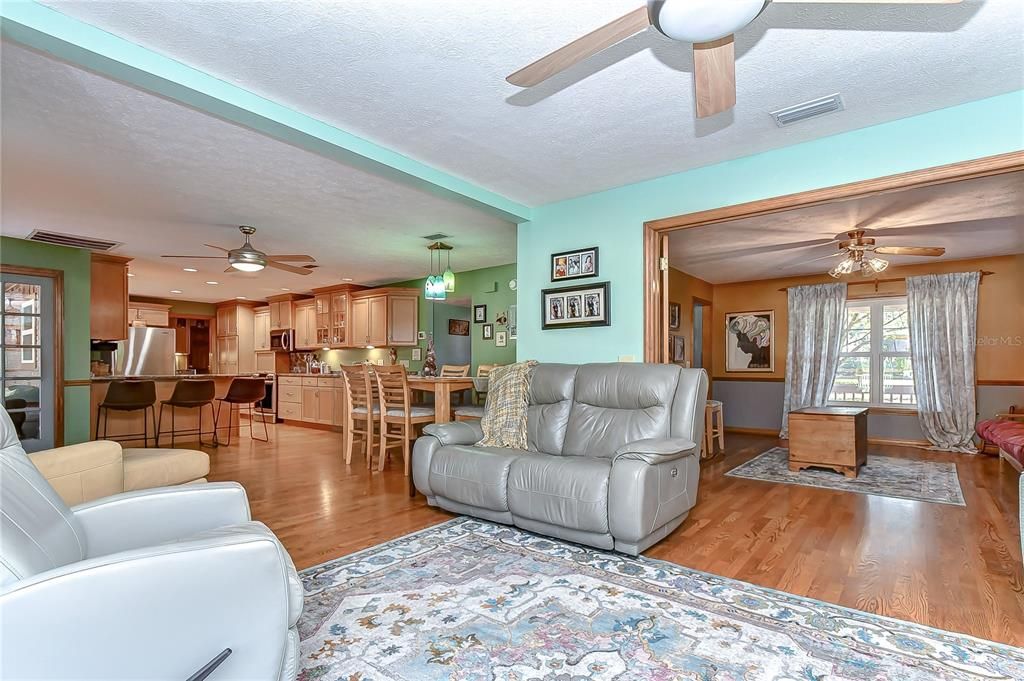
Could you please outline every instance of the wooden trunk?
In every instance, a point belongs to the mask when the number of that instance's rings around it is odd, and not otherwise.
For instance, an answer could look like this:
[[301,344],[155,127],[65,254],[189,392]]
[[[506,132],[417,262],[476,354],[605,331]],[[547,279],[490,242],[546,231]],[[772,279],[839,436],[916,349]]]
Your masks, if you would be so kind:
[[811,466],[830,468],[849,477],[856,477],[860,467],[866,463],[867,445],[867,409],[851,407],[802,408],[788,414],[789,439],[789,467],[791,471],[798,471]]

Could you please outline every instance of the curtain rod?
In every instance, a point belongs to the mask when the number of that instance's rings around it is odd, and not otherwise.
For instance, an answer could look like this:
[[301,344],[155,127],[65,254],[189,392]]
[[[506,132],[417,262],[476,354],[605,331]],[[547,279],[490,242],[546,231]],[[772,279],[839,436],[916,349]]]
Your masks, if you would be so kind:
[[[861,285],[874,284],[877,291],[877,285],[881,283],[888,283],[905,281],[907,277],[898,277],[896,278],[891,278],[875,279],[847,282],[848,285]],[[982,270],[979,272],[982,278],[996,273],[995,272]],[[784,287],[778,289],[779,291],[784,292],[791,288],[795,288],[796,286]]]

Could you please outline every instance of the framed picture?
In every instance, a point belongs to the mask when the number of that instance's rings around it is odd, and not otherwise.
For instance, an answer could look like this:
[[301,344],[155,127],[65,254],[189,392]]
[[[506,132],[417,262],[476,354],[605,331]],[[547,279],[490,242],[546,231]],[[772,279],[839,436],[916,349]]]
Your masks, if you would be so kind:
[[679,303],[669,303],[669,326],[670,330],[678,330],[680,327],[680,315],[681,307]]
[[483,305],[473,305],[473,319],[474,323],[482,323],[486,322],[487,318],[487,307],[484,303]]
[[589,248],[552,254],[551,259],[551,282],[598,276],[598,247]]
[[449,335],[462,336],[468,336],[470,331],[470,324],[468,320],[453,319],[449,319],[448,324],[448,331]]
[[494,329],[493,324],[484,324],[482,327],[482,340],[492,340],[494,333]]
[[725,314],[726,330],[726,372],[774,372],[774,310],[766,311],[737,312]]
[[672,363],[678,363],[685,364],[686,360],[685,351],[685,337],[681,335],[672,335]]
[[610,325],[610,282],[600,283],[542,290],[542,329],[590,327]]
[[505,331],[499,331],[495,333],[495,341],[496,347],[507,347],[507,336]]
[[417,347],[412,349],[412,361],[422,361],[422,349]]

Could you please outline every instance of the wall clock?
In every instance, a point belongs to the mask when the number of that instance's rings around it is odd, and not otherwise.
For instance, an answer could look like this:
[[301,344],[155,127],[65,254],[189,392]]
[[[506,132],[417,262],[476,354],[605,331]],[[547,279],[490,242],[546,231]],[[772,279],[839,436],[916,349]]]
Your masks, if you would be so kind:
[[513,291],[517,289],[517,280],[513,278],[508,283],[509,288]]

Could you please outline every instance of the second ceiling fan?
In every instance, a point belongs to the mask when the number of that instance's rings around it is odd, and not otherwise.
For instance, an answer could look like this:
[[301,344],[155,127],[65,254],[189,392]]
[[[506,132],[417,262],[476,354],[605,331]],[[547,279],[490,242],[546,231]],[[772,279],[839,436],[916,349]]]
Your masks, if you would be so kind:
[[651,26],[670,39],[691,43],[693,47],[695,100],[697,117],[703,118],[731,108],[736,104],[735,61],[733,33],[747,26],[771,3],[830,4],[955,4],[962,0],[648,0],[647,5],[636,9],[575,40],[508,76],[506,81],[521,87],[532,87],[560,72]]

